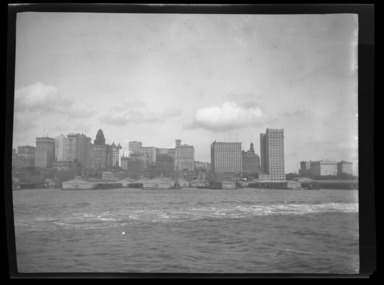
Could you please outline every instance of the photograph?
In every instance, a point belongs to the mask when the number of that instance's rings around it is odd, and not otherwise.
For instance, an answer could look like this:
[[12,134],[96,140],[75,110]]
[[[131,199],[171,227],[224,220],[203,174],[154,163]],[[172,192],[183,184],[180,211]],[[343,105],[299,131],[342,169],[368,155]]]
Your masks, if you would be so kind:
[[359,15],[355,13],[282,14],[232,13],[160,13],[37,11],[32,10],[16,13],[12,143],[12,206],[17,273],[235,274],[336,274],[358,275],[360,271],[359,224],[359,90],[358,71]]

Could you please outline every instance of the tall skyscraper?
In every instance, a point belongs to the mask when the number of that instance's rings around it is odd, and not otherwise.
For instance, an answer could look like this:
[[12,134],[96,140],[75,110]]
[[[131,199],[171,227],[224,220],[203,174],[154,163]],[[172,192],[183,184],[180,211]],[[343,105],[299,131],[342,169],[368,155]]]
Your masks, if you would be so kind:
[[38,137],[40,138],[36,138],[36,146],[35,161],[35,165],[36,167],[47,168],[52,168],[54,160],[55,154],[55,141],[53,138],[45,137]]
[[170,149],[168,148],[156,148],[156,155],[164,154],[168,154]]
[[74,134],[72,133],[67,135],[67,160],[70,161],[75,161],[79,162],[81,166],[86,168],[90,168],[91,160],[91,138],[88,137],[83,134],[78,134],[80,133]]
[[128,157],[129,155],[129,148],[127,147],[123,148],[119,143],[118,149],[119,159],[119,165],[122,169],[123,167],[123,162],[122,162],[124,157]]
[[122,146],[120,144],[120,142],[116,148],[117,152],[117,162],[119,167],[121,167],[121,162]]
[[305,176],[311,175],[310,174],[310,168],[311,162],[309,161],[301,161],[300,164],[300,169],[299,171],[300,175]]
[[194,171],[194,147],[191,145],[183,144],[182,146],[181,141],[182,140],[176,140],[175,155],[175,170],[176,172],[183,171]]
[[285,180],[285,172],[284,149],[284,129],[267,129],[265,134],[260,134],[260,143],[261,165],[261,172],[269,174],[269,179],[273,181],[280,181]]
[[140,177],[143,173],[143,171],[145,167],[145,162],[143,156],[139,153],[131,153],[129,157],[122,157],[121,161],[122,165],[121,167],[127,171],[131,177]]
[[345,174],[349,175],[353,175],[353,164],[352,162],[342,161],[338,163],[337,164],[337,173],[339,176]]
[[336,176],[337,174],[338,166],[336,161],[325,160],[322,160],[318,161],[311,161],[310,164],[310,168],[311,176],[317,177],[320,176]]
[[162,175],[167,177],[171,177],[171,174],[174,170],[174,160],[170,155],[166,154],[158,154],[156,160],[156,175],[158,176]]
[[20,146],[18,147],[17,156],[17,167],[34,167],[35,165],[35,161],[36,147],[26,145],[28,146]]
[[132,141],[130,142],[129,143],[129,151],[132,153],[140,153],[141,151],[142,146],[142,142],[136,141]]
[[211,144],[211,169],[212,173],[216,174],[225,173],[229,173],[240,174],[242,171],[242,151],[240,142],[216,142],[216,141]]
[[110,145],[110,164],[112,167],[116,167],[119,166],[119,146],[121,150],[121,148],[120,144],[117,146],[116,146],[113,141],[112,145]]
[[62,134],[61,135],[55,138],[55,160],[58,161],[68,161],[68,137],[67,137]]
[[175,161],[175,153],[176,151],[174,147],[173,149],[169,149],[167,154],[170,155]]
[[[154,147],[141,147],[139,153],[144,157],[145,163],[145,167],[147,167],[154,166],[156,162],[156,148]],[[134,154],[138,154],[135,152],[131,153]]]

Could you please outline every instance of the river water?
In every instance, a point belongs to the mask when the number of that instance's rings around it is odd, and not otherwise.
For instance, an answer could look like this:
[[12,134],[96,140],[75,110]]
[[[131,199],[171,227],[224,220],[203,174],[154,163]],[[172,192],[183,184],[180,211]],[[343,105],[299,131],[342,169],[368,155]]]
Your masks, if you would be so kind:
[[359,270],[358,200],[358,190],[279,190],[242,188],[238,190],[211,190],[203,189],[157,190],[124,189],[102,190],[79,190],[37,189],[13,191],[17,262],[19,272],[88,272],[153,273],[298,273],[357,274]]

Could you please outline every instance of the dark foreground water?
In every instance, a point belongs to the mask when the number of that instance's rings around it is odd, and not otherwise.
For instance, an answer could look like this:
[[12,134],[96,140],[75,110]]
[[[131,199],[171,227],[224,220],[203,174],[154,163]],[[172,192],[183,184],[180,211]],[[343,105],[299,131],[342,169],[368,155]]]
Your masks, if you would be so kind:
[[177,190],[141,190],[137,189],[83,190],[36,189],[13,191],[18,271],[23,272],[150,272],[173,273],[333,273],[354,274],[359,272],[358,223],[358,190],[266,190],[260,189],[220,190],[191,189]]

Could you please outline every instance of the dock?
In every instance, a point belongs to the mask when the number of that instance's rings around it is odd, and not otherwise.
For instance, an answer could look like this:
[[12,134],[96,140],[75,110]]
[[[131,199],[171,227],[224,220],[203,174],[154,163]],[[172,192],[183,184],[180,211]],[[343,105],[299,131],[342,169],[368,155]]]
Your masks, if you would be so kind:
[[318,184],[320,189],[358,189],[358,180],[315,180]]

